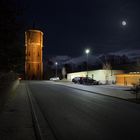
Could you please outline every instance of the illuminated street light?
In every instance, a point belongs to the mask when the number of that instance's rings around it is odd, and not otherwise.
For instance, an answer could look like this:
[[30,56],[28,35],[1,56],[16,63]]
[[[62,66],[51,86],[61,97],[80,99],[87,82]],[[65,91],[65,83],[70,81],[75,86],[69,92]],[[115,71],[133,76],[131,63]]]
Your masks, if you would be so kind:
[[57,76],[57,67],[58,63],[56,62],[55,61],[56,71],[56,78]]
[[90,50],[88,49],[86,49],[85,52],[87,54],[89,54]]
[[88,54],[90,53],[90,49],[86,49],[85,52],[87,55],[87,78],[88,76]]

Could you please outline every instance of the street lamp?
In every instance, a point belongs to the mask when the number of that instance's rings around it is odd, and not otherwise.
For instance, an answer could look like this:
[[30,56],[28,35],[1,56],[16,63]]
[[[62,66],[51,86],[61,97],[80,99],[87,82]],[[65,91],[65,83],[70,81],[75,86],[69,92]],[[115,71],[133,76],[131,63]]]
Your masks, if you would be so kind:
[[85,52],[87,55],[87,78],[88,76],[88,54],[90,53],[90,49],[86,49]]
[[55,61],[56,71],[56,78],[57,76],[57,67],[58,63],[56,62]]

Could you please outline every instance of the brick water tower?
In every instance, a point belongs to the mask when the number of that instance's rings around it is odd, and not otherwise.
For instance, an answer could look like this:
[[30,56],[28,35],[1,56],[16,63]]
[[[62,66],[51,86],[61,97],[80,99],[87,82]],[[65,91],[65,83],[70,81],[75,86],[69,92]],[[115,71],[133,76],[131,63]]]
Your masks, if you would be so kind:
[[43,40],[43,33],[41,31],[37,30],[29,30],[25,32],[25,46],[26,50],[25,51],[26,55],[25,64],[25,73],[26,79],[33,80],[41,80],[43,75],[43,65],[42,56]]

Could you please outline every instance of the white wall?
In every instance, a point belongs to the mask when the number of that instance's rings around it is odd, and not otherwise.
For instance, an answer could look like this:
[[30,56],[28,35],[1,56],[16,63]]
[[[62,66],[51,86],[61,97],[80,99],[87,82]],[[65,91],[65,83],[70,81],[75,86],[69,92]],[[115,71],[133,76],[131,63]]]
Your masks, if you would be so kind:
[[[102,83],[110,83],[110,84],[116,81],[116,76],[114,75],[119,74],[125,73],[121,70],[95,70],[93,71],[88,71],[88,77],[90,77],[96,80],[101,82]],[[74,77],[86,77],[87,73],[86,71],[82,71],[84,72],[79,72],[71,73],[67,74],[67,80],[71,81]]]

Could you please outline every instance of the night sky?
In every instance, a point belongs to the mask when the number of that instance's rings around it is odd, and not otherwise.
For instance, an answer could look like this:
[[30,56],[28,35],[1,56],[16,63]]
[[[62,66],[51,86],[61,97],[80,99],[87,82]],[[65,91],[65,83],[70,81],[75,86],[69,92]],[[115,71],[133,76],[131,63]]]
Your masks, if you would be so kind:
[[[48,55],[65,55],[69,56],[74,57],[80,56],[84,54],[84,49],[88,47],[92,50],[92,55],[98,55],[106,53],[115,52],[113,53],[120,52],[136,51],[140,49],[140,1],[132,0],[33,0],[27,1],[29,0],[22,0],[22,4],[25,8],[24,18],[26,25],[26,29],[31,28],[34,23],[36,28],[42,30],[44,33],[44,46]],[[121,23],[124,19],[127,24],[124,28]]]

